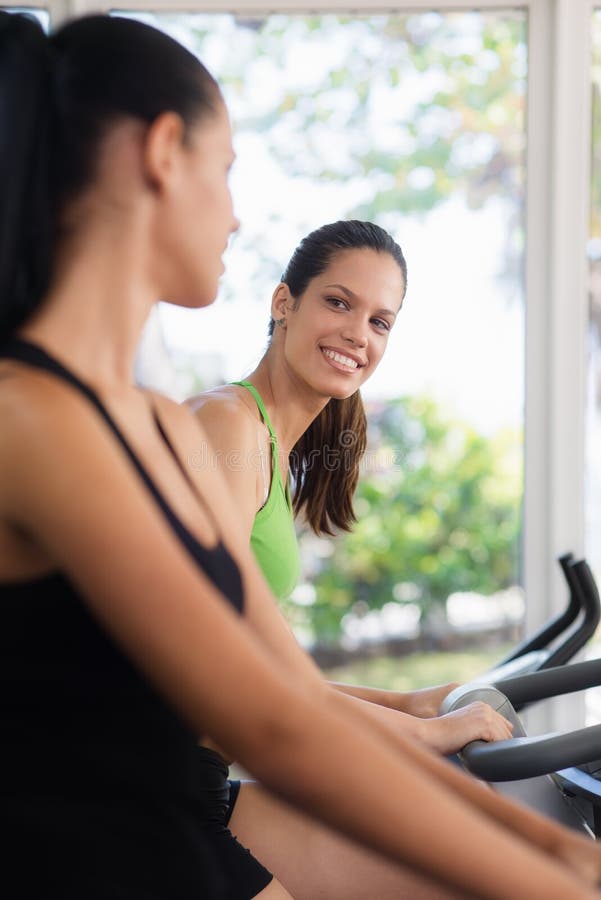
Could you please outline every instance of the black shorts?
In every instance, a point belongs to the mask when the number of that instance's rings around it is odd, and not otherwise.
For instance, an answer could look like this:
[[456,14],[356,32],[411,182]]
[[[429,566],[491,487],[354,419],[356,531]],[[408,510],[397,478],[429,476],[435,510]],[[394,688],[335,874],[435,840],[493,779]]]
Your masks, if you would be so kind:
[[203,820],[204,832],[211,854],[219,869],[225,875],[227,886],[224,900],[251,900],[265,888],[273,879],[273,875],[232,834],[228,826],[240,788],[240,781],[228,781],[228,769],[221,757],[213,751],[200,746],[203,792]]

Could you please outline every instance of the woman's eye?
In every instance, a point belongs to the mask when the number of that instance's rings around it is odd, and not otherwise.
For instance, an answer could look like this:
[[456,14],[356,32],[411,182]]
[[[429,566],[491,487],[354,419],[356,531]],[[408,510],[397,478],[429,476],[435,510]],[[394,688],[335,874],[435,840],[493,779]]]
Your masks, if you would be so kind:
[[390,331],[390,327],[389,323],[385,320],[379,319],[373,319],[372,322],[378,329],[382,329],[386,331]]
[[340,298],[334,297],[326,297],[327,302],[336,308],[341,309],[347,309],[348,307],[345,301],[341,300]]

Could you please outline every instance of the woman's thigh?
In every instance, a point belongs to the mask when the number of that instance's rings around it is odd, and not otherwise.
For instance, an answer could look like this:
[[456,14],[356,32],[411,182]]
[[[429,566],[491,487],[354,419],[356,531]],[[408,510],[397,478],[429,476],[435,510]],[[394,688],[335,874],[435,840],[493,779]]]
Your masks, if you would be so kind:
[[[255,783],[243,781],[229,825],[231,831],[273,874],[295,900],[411,900],[458,900],[465,895],[440,887],[405,868],[389,862],[278,801]],[[257,896],[264,900],[286,898],[288,894],[268,893],[270,886]]]

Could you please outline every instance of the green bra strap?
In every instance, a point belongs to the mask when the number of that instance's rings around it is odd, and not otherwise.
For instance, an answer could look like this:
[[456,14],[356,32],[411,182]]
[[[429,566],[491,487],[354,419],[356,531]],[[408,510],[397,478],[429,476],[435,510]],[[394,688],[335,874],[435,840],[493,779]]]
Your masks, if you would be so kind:
[[[256,402],[262,418],[268,429],[270,435],[272,448],[273,476],[282,484],[281,472],[279,466],[277,437],[273,428],[262,399],[257,389],[249,381],[237,381],[230,384],[244,387],[249,390]],[[283,487],[289,509],[292,509],[292,502],[288,478],[286,483]]]
[[250,391],[256,402],[264,422],[268,429],[271,438],[277,443],[277,436],[276,436],[262,399],[256,388],[249,381],[238,381],[231,384],[244,387]]

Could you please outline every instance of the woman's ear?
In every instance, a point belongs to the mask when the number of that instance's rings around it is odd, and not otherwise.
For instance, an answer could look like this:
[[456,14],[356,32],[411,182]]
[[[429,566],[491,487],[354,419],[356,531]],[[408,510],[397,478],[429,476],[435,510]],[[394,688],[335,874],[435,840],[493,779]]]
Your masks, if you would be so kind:
[[143,148],[143,168],[146,181],[154,190],[161,191],[166,189],[179,177],[180,171],[179,165],[183,148],[185,132],[185,126],[181,116],[173,112],[165,112],[160,115],[151,123],[146,132]]
[[289,309],[292,305],[292,299],[288,285],[284,283],[279,283],[275,289],[272,296],[271,309],[271,316],[276,323],[284,323]]

